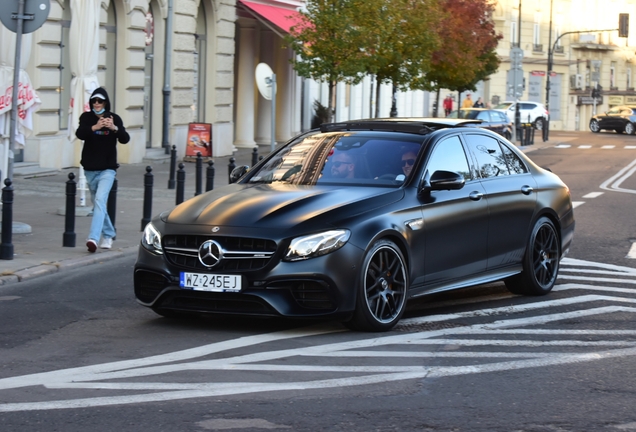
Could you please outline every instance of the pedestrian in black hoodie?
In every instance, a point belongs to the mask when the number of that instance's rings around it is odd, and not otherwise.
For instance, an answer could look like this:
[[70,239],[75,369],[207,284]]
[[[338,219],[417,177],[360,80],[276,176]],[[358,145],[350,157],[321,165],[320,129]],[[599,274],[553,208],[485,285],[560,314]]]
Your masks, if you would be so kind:
[[90,230],[86,244],[89,252],[95,252],[101,236],[100,248],[109,249],[116,234],[115,229],[107,212],[107,199],[116,176],[117,162],[117,141],[125,145],[131,139],[118,115],[110,111],[111,105],[107,92],[104,88],[100,87],[93,91],[89,102],[91,110],[83,113],[79,120],[79,126],[76,132],[76,137],[84,142],[80,162],[84,169],[87,182],[94,204],[93,215]]

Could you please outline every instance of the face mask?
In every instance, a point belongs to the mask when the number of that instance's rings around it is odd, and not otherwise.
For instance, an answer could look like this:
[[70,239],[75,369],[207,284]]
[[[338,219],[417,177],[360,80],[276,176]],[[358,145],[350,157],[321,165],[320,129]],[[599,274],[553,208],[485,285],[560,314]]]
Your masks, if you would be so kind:
[[93,107],[92,111],[97,115],[100,115],[104,113],[105,112],[105,108],[102,108],[100,111],[96,111]]

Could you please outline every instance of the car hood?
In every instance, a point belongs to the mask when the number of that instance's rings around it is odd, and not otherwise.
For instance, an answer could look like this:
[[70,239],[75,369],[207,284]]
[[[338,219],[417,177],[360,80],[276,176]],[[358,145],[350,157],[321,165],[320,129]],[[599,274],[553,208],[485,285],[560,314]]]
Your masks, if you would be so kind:
[[400,199],[404,194],[403,189],[376,187],[312,186],[234,184],[211,191],[188,200],[161,216],[165,224],[210,225],[231,227],[270,228],[284,228],[298,225],[310,220],[327,224],[332,224],[344,219],[387,205]]

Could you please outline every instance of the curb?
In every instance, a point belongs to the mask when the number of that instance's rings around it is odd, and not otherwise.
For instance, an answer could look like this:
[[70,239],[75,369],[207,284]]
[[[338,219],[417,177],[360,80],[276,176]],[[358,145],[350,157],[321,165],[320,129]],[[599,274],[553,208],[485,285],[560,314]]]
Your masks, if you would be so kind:
[[4,274],[0,275],[0,286],[10,285],[19,282],[30,280],[38,277],[61,272],[69,269],[76,268],[81,266],[94,264],[130,255],[136,254],[138,250],[138,245],[100,253],[95,255],[91,255],[78,258],[74,258],[50,263],[45,263],[17,271],[10,274]]

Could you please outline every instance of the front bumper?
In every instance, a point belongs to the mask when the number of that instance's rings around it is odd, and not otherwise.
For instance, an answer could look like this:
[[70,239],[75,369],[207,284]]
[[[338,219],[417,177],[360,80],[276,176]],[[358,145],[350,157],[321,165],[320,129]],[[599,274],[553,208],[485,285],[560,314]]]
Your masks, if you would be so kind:
[[179,287],[180,271],[193,271],[189,269],[182,269],[168,262],[163,255],[153,254],[140,245],[137,261],[134,268],[134,291],[138,302],[155,310],[198,313],[298,317],[321,317],[349,314],[355,309],[355,289],[358,277],[358,268],[363,256],[363,251],[349,243],[340,249],[327,255],[303,261],[293,262],[273,261],[260,271],[227,272],[222,273],[241,274],[243,290],[239,293],[223,293],[195,291]]

